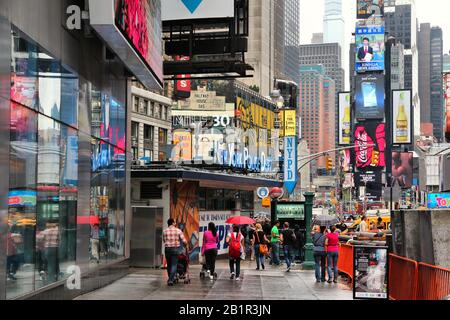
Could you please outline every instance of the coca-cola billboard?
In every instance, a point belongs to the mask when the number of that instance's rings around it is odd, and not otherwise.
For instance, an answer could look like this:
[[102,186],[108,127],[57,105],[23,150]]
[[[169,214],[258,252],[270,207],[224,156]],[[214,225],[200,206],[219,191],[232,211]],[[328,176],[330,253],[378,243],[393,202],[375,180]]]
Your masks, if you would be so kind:
[[364,170],[364,171],[383,168],[386,166],[385,152],[386,144],[385,123],[370,122],[357,125],[354,132],[355,144],[355,155],[356,167],[360,170]]

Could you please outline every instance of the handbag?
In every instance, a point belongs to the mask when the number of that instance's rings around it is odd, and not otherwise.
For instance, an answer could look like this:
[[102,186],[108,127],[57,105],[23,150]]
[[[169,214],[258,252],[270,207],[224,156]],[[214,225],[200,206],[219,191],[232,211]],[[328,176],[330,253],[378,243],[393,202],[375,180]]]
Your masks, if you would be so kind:
[[268,254],[268,248],[266,244],[262,244],[259,238],[259,232],[256,232],[256,233],[258,240],[259,244],[260,243],[259,249],[259,253],[264,256]]

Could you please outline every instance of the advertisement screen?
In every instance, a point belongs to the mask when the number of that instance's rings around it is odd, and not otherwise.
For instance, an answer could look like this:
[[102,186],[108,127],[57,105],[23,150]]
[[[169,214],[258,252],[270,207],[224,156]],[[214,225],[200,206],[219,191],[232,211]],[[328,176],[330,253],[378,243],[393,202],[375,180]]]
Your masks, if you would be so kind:
[[446,109],[445,134],[446,140],[449,144],[450,142],[450,73],[446,73],[444,77],[445,87],[445,103]]
[[366,171],[378,168],[383,168],[386,166],[385,155],[386,142],[385,129],[385,123],[370,122],[364,123],[366,124],[357,125],[354,133],[355,143],[356,167],[360,170]]
[[404,90],[400,91],[393,91],[393,96],[392,121],[393,119],[392,125],[393,131],[392,135],[393,139],[393,143],[398,145],[405,144],[411,144],[412,142],[413,123],[412,118],[412,105],[411,101],[412,97],[410,90]]
[[151,69],[161,83],[163,80],[163,72],[162,67],[163,63],[162,44],[161,3],[168,0],[115,0],[115,22],[117,27],[132,46]]
[[340,152],[341,164],[341,170],[344,172],[351,172],[352,170],[351,155],[351,151],[349,150],[343,150]]
[[213,0],[161,0],[162,10],[162,20],[165,21],[200,19],[227,18],[231,18],[234,17],[234,0],[219,0],[221,1]]
[[403,188],[411,188],[413,183],[413,153],[408,152],[404,153],[398,152],[393,152],[392,157],[392,173],[394,180],[394,185],[397,185]]
[[377,16],[384,16],[384,0],[357,0],[357,19],[366,19],[372,16],[372,15]]
[[431,209],[450,209],[450,193],[437,193],[433,194],[428,194],[428,208]]
[[381,299],[388,300],[389,298],[388,285],[388,262],[389,256],[387,247],[354,246],[354,268],[353,299]]
[[357,72],[378,71],[384,71],[385,41],[385,30],[384,26],[369,26],[367,27],[357,27],[356,30],[356,64],[355,69]]
[[383,187],[382,182],[382,174],[380,171],[378,172],[355,173],[355,186],[359,188],[361,187],[365,187],[365,194],[360,194],[360,197],[365,195],[365,199],[370,202],[377,202],[381,201],[382,197],[382,191]]
[[384,81],[384,75],[380,74],[374,74],[372,75],[358,75],[356,79],[356,103],[355,107],[356,117],[358,120],[375,119],[384,119],[385,114],[384,113],[385,90]]
[[305,209],[304,204],[298,203],[278,203],[276,206],[276,219],[279,220],[285,219],[304,220],[305,218]]
[[339,145],[350,145],[351,143],[351,92],[346,92],[344,93],[339,93]]

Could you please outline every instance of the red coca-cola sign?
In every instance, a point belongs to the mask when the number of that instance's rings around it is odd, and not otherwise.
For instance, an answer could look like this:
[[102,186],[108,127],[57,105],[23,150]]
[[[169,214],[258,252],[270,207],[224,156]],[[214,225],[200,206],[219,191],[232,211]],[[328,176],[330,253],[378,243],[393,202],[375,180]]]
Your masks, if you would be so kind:
[[368,122],[368,123],[356,126],[355,133],[355,145],[356,167],[360,169],[367,169],[382,168],[386,166],[385,156],[386,140],[385,123],[374,123]]

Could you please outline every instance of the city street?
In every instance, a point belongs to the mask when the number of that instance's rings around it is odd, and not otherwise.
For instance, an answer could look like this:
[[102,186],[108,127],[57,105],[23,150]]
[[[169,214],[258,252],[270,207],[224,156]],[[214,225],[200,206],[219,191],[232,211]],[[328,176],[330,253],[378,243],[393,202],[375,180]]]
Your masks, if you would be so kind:
[[90,293],[80,296],[75,300],[352,300],[352,295],[351,287],[341,278],[338,284],[316,283],[313,271],[301,271],[297,264],[290,273],[285,273],[285,267],[277,267],[267,266],[265,271],[255,271],[255,261],[245,261],[241,267],[242,274],[241,281],[229,280],[228,260],[218,260],[217,265],[218,281],[203,280],[199,279],[200,266],[191,266],[191,284],[180,283],[171,288],[166,285],[167,275],[165,270],[143,269],[131,269],[129,275],[108,286]]

